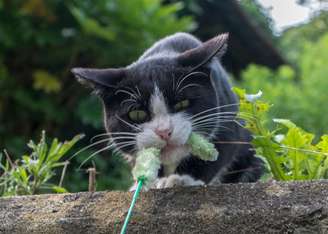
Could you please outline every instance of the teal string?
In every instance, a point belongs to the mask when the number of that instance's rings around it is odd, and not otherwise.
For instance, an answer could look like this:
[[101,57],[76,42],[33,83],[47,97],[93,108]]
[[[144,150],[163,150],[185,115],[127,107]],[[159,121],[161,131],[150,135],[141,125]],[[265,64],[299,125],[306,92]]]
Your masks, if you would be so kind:
[[138,184],[135,192],[129,209],[122,228],[120,234],[125,234],[128,226],[128,224],[131,218],[133,209],[140,192],[144,181],[145,181],[145,178],[143,177],[139,178],[138,179]]

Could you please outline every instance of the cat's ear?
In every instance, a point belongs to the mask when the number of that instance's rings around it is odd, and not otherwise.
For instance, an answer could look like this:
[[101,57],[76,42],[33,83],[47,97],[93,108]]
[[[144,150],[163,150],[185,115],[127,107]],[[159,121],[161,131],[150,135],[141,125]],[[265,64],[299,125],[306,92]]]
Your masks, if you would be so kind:
[[121,81],[124,76],[125,70],[120,68],[114,69],[111,68],[107,69],[101,69],[79,68],[74,68],[70,70],[78,80],[80,83],[85,84],[95,89],[104,88],[116,88],[117,84]]
[[203,43],[199,46],[195,48],[186,51],[179,55],[177,59],[179,64],[183,66],[195,66],[208,63],[213,57],[217,57],[219,59],[224,55],[227,49],[227,43],[229,35],[228,33],[224,33],[217,36]]

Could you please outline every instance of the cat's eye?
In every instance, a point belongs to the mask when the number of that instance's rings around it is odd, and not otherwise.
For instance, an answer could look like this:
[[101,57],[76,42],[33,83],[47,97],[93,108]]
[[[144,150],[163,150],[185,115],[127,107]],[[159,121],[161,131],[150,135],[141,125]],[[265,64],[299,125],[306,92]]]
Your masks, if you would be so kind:
[[147,116],[148,116],[146,112],[142,110],[132,110],[134,111],[130,111],[128,114],[129,117],[132,121],[140,123],[140,122],[144,122],[147,118]]
[[175,111],[179,111],[184,110],[189,107],[190,103],[191,102],[187,99],[182,101],[181,101],[177,103],[174,105],[174,109]]

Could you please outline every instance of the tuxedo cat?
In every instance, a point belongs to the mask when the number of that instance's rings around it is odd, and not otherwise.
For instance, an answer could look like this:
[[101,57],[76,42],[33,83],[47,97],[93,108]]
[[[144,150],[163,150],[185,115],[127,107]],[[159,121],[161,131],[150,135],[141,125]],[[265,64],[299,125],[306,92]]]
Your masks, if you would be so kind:
[[[150,186],[154,188],[163,188],[177,186],[187,186],[208,184],[216,182],[224,183],[247,182],[254,182],[261,176],[263,169],[263,162],[254,156],[254,151],[248,142],[252,139],[249,133],[235,117],[238,110],[238,101],[229,84],[227,75],[220,63],[220,59],[224,54],[227,47],[228,34],[221,34],[203,43],[192,35],[185,33],[177,33],[159,40],[136,61],[124,68],[93,69],[85,68],[76,68],[72,69],[73,74],[82,82],[92,87],[100,98],[104,107],[104,120],[106,129],[113,146],[124,155],[134,161],[136,151],[152,146],[161,149],[160,159],[162,164],[156,182]],[[192,131],[199,133],[214,143],[219,153],[218,160],[213,162],[203,161],[191,155],[190,150],[185,144]]]

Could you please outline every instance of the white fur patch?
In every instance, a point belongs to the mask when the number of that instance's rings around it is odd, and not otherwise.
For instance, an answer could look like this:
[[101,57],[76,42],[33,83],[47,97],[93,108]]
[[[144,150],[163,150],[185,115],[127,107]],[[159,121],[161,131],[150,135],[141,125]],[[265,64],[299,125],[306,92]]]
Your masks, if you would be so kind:
[[155,87],[153,95],[151,96],[150,107],[151,111],[155,116],[158,115],[167,115],[168,113],[167,107],[165,101],[165,100],[162,93],[156,85],[155,86]]
[[[153,94],[150,100],[150,110],[153,118],[148,122],[141,125],[140,126],[142,130],[136,137],[137,145],[138,150],[149,147],[156,147],[162,149],[160,158],[164,168],[165,175],[169,175],[173,173],[181,160],[190,154],[190,148],[185,145],[192,130],[192,124],[185,114],[181,113],[169,113],[165,100],[161,91],[155,86]],[[169,139],[164,140],[155,133],[159,130],[167,130],[171,132]]]
[[191,177],[192,176],[186,175],[180,175],[174,174],[167,177],[165,177],[157,179],[151,187],[152,188],[160,189],[163,188],[169,188],[181,186],[201,186],[205,184],[204,182],[200,180],[196,180]]

